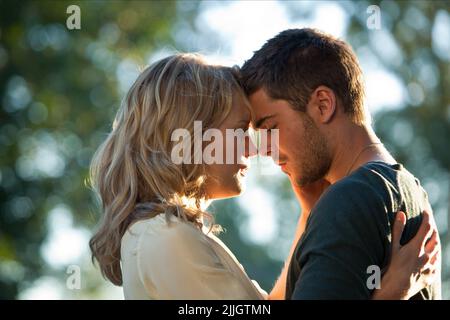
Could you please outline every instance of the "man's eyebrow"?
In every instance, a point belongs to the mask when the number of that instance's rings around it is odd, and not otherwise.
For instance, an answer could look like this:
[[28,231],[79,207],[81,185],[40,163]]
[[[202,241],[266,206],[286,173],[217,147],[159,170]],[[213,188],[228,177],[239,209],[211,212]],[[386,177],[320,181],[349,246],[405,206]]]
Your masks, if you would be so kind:
[[274,114],[266,116],[262,118],[261,118],[255,122],[255,128],[260,128],[264,122],[270,118],[274,117],[276,115]]

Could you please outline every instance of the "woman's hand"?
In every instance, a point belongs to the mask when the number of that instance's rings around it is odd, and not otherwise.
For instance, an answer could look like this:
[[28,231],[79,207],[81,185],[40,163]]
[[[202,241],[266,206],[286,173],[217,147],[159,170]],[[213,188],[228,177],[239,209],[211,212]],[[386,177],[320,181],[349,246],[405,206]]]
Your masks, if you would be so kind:
[[400,243],[401,236],[406,222],[406,216],[402,211],[398,212],[394,223],[392,237],[392,250],[390,263],[388,269],[382,279],[380,289],[375,290],[371,299],[408,299],[424,288],[430,285],[434,282],[436,273],[440,263],[440,252],[439,237],[435,225],[429,212],[424,211],[421,225],[417,233],[413,239],[403,246]]

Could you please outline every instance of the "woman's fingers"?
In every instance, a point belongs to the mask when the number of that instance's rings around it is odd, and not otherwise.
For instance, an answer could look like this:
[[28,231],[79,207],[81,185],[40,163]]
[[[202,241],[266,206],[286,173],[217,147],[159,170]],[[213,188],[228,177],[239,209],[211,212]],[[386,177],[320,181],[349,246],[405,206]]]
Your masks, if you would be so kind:
[[424,284],[424,286],[429,286],[433,284],[436,279],[436,272],[434,271],[431,272],[423,273],[420,274],[420,282]]
[[430,214],[429,212],[425,210],[422,214],[422,222],[417,233],[411,241],[419,251],[424,247],[432,231],[432,226],[430,220]]
[[432,257],[430,261],[430,263],[434,266],[436,266],[436,262],[439,256],[440,251],[438,246],[432,254]]
[[[410,288],[418,289],[417,292],[421,289],[433,283],[436,279],[436,275],[439,271],[440,252],[439,237],[434,222],[430,213],[425,210],[422,214],[422,221],[416,234],[413,239],[403,246],[399,243],[406,224],[406,216],[404,212],[398,211],[392,229],[392,262],[394,262],[410,271],[411,278],[414,283],[410,283]],[[399,256],[403,259],[398,260]]]
[[424,267],[420,269],[419,276],[421,282],[426,286],[430,285],[435,281],[437,274],[438,268],[437,261],[439,253],[438,249],[434,254],[434,255],[430,257],[430,256],[427,257],[428,261],[424,266]]
[[428,272],[434,272],[438,267],[437,261],[438,261],[439,254],[440,250],[438,246],[437,245],[431,253],[425,253],[419,257],[418,264],[418,269],[419,269],[421,273]]
[[438,239],[437,234],[438,234],[436,230],[433,230],[433,232],[431,238],[428,239],[425,246],[424,251],[428,253],[432,253],[438,245]]
[[418,262],[419,270],[423,271],[423,270],[427,269],[427,266],[430,265],[431,258],[433,258],[428,254],[426,253],[419,257]]
[[392,239],[392,249],[393,251],[397,251],[401,248],[400,241],[406,222],[406,216],[404,212],[400,211],[396,213],[396,215],[393,228]]
[[436,270],[438,266],[437,265],[437,260],[439,256],[439,253],[440,251],[438,246],[437,245],[431,253],[426,253],[424,259],[426,262],[421,269],[424,270]]

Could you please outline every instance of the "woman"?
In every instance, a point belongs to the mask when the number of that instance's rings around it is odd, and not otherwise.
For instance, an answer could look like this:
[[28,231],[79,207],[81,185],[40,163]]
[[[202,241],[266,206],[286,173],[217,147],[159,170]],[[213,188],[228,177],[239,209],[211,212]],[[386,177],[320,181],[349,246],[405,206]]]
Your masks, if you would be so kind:
[[[227,129],[249,129],[251,114],[247,100],[236,79],[234,69],[206,64],[200,56],[192,54],[177,54],[154,63],[141,74],[130,89],[115,119],[112,131],[96,153],[91,166],[92,182],[101,199],[104,215],[99,229],[90,242],[93,258],[98,262],[103,275],[116,285],[123,285],[125,299],[284,299],[286,267],[269,296],[255,282],[251,281],[230,250],[213,234],[219,230],[205,209],[211,200],[236,196],[241,194],[249,157],[255,155],[255,148],[248,136],[235,138],[245,141],[234,141],[232,149],[226,142],[210,156],[234,154],[232,164],[207,164],[195,160],[208,147],[195,132],[195,121],[201,121],[202,130],[217,129],[224,137]],[[401,213],[394,228],[392,262],[382,281],[382,289],[375,292],[373,298],[407,298],[416,292],[431,278],[430,264],[426,265],[423,258],[417,258],[417,252],[421,249],[431,255],[434,249],[432,240],[423,248],[416,245],[397,246],[406,217]],[[194,139],[188,140],[188,148],[181,151],[182,163],[174,162],[174,150],[179,141],[174,141],[172,134],[178,129],[184,129]],[[301,236],[309,210],[305,210],[299,222],[293,247]],[[417,236],[426,239],[426,227],[424,222]],[[428,276],[414,277],[419,270],[427,270]],[[246,148],[239,150],[237,142],[243,142]]]

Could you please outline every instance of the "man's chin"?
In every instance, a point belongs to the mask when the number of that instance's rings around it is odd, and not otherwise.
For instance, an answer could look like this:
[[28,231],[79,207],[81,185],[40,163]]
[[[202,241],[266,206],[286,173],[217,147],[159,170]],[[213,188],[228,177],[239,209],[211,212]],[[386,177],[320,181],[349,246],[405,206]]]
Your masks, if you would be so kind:
[[302,187],[306,186],[309,184],[314,182],[318,180],[319,179],[313,180],[315,179],[306,178],[303,176],[294,176],[293,174],[292,179],[290,175],[291,184],[292,183],[301,188]]

